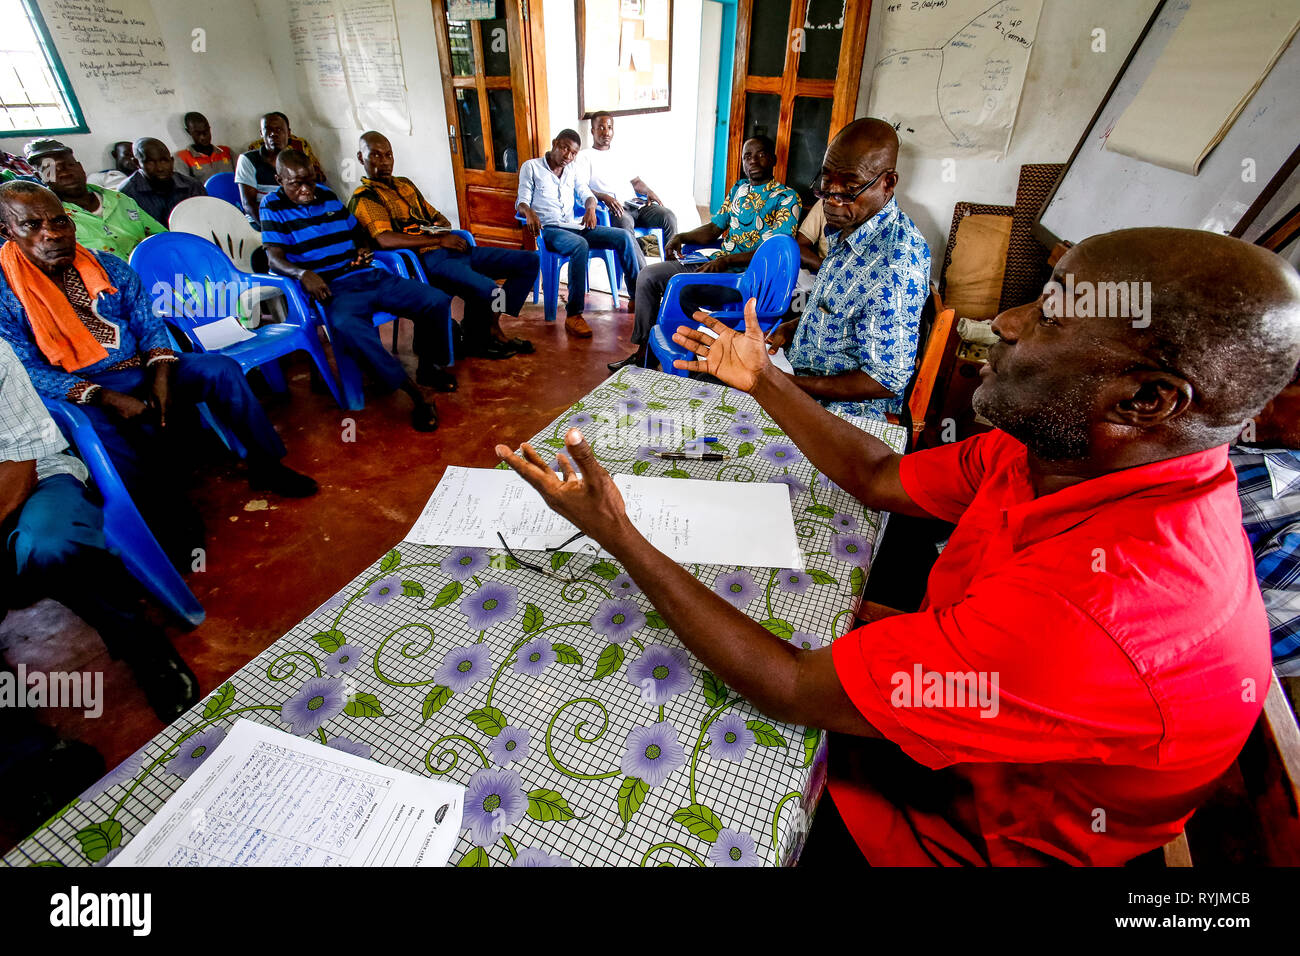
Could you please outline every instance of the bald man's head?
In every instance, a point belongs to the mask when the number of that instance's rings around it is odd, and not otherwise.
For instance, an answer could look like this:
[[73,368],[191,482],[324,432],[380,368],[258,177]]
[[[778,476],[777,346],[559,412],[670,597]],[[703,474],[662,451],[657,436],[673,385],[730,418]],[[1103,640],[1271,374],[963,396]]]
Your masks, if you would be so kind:
[[1071,248],[1059,261],[1044,295],[1034,303],[1004,312],[993,323],[1001,341],[990,349],[989,364],[973,400],[977,412],[1021,440],[1041,459],[1112,462],[1115,468],[1204,449],[1231,441],[1244,424],[1291,380],[1300,361],[1300,277],[1281,257],[1243,241],[1201,230],[1142,228],[1094,236]]
[[392,147],[387,137],[376,131],[369,131],[362,134],[359,140],[357,158],[364,168],[367,177],[386,182],[392,178],[395,160]]
[[313,202],[316,192],[316,177],[313,165],[304,153],[295,149],[283,149],[278,154],[276,160],[276,178],[288,199],[301,205]]
[[898,178],[896,172],[899,141],[894,128],[887,122],[872,118],[862,118],[852,122],[838,132],[828,145],[816,189],[823,197],[823,210],[831,230],[846,232],[857,228],[879,212],[892,199]]

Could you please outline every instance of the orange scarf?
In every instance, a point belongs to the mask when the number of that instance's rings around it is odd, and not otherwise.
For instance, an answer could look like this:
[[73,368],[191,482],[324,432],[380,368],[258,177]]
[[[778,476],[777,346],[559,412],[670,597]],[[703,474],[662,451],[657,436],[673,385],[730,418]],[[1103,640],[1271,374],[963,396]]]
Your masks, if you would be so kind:
[[[46,274],[21,253],[16,242],[10,241],[0,247],[0,268],[27,315],[37,345],[50,363],[70,372],[84,368],[107,358],[109,354],[78,316],[61,288]],[[92,302],[102,293],[116,294],[104,267],[93,254],[78,243],[73,266],[81,277]]]

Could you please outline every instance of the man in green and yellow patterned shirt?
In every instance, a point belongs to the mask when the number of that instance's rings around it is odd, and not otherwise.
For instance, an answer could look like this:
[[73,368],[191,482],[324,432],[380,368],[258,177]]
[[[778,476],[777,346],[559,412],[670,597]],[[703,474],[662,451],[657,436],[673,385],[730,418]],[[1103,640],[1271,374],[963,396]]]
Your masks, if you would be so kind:
[[[771,138],[755,135],[744,142],[741,159],[744,176],[734,184],[721,207],[708,222],[691,231],[676,234],[666,243],[665,262],[645,268],[638,277],[632,342],[638,347],[634,354],[607,367],[612,371],[645,362],[651,331],[657,320],[664,291],[671,277],[683,272],[743,272],[761,242],[772,235],[795,235],[802,209],[797,192],[772,177],[777,155]],[[691,307],[713,307],[737,300],[733,289],[710,286],[693,286]],[[679,255],[683,243],[708,246],[716,244],[720,250],[701,262],[682,262]]]

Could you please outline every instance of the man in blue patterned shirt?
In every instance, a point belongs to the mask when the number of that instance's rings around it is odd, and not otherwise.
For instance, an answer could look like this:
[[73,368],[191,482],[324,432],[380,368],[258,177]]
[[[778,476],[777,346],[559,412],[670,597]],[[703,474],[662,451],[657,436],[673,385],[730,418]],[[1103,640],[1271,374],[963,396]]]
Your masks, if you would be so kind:
[[866,117],[847,125],[829,144],[815,193],[823,204],[829,246],[800,319],[782,324],[770,336],[771,351],[793,340],[787,355],[800,388],[829,408],[856,415],[879,418],[903,411],[902,395],[914,369],[920,316],[929,293],[930,255],[924,237],[896,203],[898,137],[890,124]]
[[1300,449],[1300,374],[1248,426],[1238,444],[1231,449],[1230,460],[1237,472],[1244,527],[1255,556],[1257,577],[1269,619],[1275,670],[1282,676],[1300,676]]

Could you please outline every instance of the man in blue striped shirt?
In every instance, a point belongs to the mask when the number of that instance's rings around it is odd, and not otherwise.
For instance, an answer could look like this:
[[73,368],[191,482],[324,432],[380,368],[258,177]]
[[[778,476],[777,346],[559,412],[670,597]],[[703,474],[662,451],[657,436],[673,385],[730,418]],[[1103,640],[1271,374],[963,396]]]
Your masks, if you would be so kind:
[[[305,291],[323,305],[333,342],[383,383],[387,391],[402,390],[414,403],[410,422],[417,431],[433,431],[439,422],[435,403],[418,386],[431,386],[442,391],[455,390],[455,377],[431,362],[430,332],[448,325],[450,300],[447,295],[421,282],[398,277],[371,265],[373,255],[367,245],[357,245],[358,223],[331,191],[319,186],[310,160],[298,150],[283,150],[277,158],[277,179],[281,187],[261,200],[262,236],[271,265],[276,271],[298,279]],[[379,310],[411,318],[415,323],[414,349],[420,361],[414,383],[395,356],[382,345],[372,317]]]

